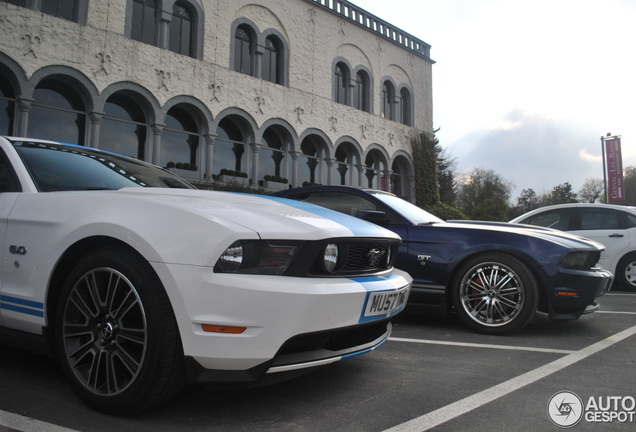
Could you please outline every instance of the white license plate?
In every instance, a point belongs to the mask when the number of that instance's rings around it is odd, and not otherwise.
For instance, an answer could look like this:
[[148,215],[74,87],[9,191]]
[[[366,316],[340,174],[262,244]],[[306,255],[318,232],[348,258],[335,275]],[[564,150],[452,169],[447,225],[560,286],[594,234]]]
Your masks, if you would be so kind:
[[382,315],[386,315],[389,316],[401,310],[405,306],[408,296],[408,287],[405,287],[396,291],[387,291],[371,292],[368,296],[364,313],[364,317],[370,317]]

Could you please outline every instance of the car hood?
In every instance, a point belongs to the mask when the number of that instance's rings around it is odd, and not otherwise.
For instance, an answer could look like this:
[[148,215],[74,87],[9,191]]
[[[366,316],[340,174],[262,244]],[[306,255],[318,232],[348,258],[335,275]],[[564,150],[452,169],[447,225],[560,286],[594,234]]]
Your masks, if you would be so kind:
[[181,189],[145,188],[125,188],[111,193],[124,197],[134,197],[136,201],[141,200],[191,213],[210,219],[217,220],[221,219],[228,223],[235,224],[256,232],[262,237],[273,238],[277,236],[281,238],[316,239],[320,238],[357,236],[372,237],[399,238],[395,233],[362,220],[310,204],[283,198],[242,193]]
[[501,222],[479,221],[453,220],[444,223],[448,228],[454,227],[462,229],[473,229],[484,230],[529,236],[560,244],[569,248],[580,249],[585,249],[591,246],[601,250],[606,249],[603,245],[595,241],[573,234],[549,228],[530,225]]

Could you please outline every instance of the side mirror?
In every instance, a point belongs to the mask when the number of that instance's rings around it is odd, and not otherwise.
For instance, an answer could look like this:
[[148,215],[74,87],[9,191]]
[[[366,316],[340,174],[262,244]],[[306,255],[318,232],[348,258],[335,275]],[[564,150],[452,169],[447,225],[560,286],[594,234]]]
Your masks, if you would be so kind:
[[356,213],[355,217],[362,219],[380,226],[386,226],[389,224],[390,220],[383,211],[361,210]]

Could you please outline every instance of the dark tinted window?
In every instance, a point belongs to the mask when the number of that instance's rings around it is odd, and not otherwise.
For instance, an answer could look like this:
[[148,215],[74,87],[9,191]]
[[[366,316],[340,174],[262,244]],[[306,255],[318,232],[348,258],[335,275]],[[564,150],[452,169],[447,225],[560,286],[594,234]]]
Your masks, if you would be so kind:
[[70,190],[88,190],[119,189],[125,187],[161,187],[190,188],[191,186],[172,174],[149,164],[133,159],[122,157],[112,154],[93,151],[87,148],[38,143],[18,142],[15,146],[36,185],[41,192],[48,192]]
[[631,213],[624,212],[625,217],[626,219],[625,228],[627,229],[636,227],[636,215],[635,215]]
[[612,209],[602,208],[581,208],[581,230],[592,230],[615,229],[619,228],[619,216],[618,211]]
[[521,223],[552,228],[565,231],[571,229],[570,224],[573,219],[575,208],[564,208],[562,209],[556,209],[543,212],[533,215],[519,222]]
[[378,210],[374,204],[359,196],[346,193],[334,192],[317,192],[292,196],[288,197],[290,198],[307,202],[334,210],[348,215],[355,216],[358,211],[365,210]]

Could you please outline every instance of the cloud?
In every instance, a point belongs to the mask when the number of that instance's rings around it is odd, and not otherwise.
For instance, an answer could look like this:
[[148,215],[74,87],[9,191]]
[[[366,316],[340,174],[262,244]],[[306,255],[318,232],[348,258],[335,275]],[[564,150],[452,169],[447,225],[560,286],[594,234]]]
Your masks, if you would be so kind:
[[523,189],[532,189],[539,193],[548,192],[558,185],[569,181],[576,193],[587,178],[602,178],[602,162],[600,137],[596,131],[574,122],[552,119],[544,115],[526,113],[515,109],[503,117],[498,127],[473,131],[456,141],[448,149],[452,157],[457,158],[460,172],[468,171],[475,167],[491,169],[514,184],[512,197],[513,202]]

